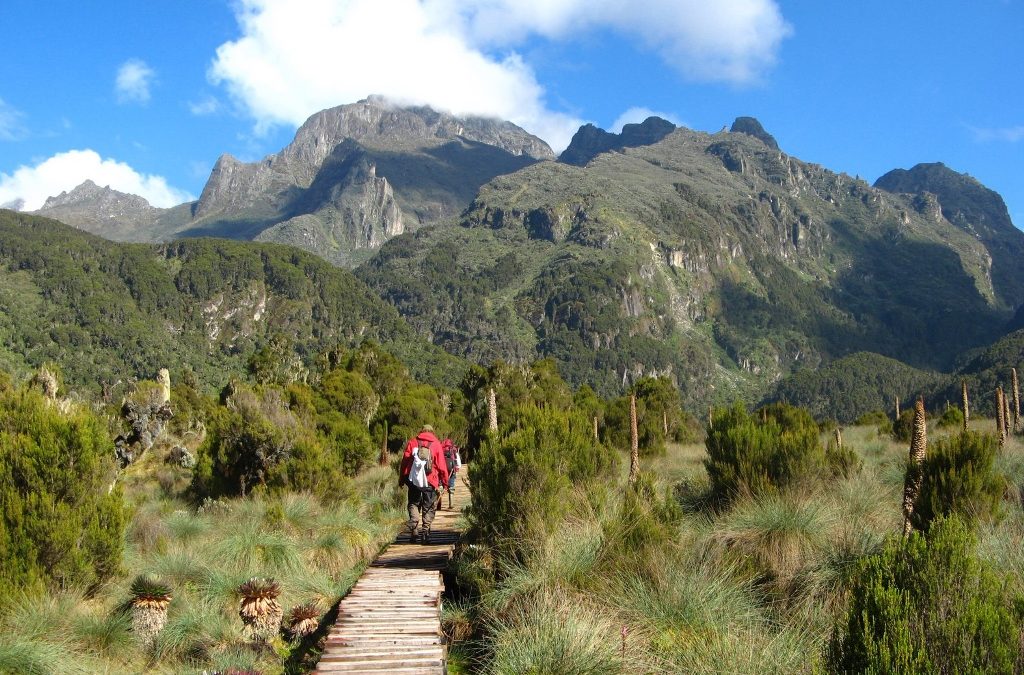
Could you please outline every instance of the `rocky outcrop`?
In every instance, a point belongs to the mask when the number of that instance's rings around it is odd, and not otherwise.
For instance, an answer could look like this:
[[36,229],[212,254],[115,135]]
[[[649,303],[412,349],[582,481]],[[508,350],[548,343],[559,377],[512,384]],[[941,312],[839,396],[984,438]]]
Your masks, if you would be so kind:
[[350,265],[360,258],[359,253],[379,248],[388,239],[404,232],[403,214],[395,197],[393,188],[386,178],[377,175],[375,162],[354,141],[348,140],[337,146],[302,199],[293,209],[299,214],[260,233],[256,240],[287,243],[315,251],[335,264]]
[[779,149],[776,139],[764,129],[760,122],[754,117],[741,116],[736,118],[730,129],[730,133],[743,133],[754,137],[760,140],[771,149],[775,150]]
[[610,133],[591,124],[584,125],[574,135],[569,146],[559,155],[559,161],[564,163],[583,166],[599,154],[624,148],[650,145],[661,140],[676,129],[675,125],[661,118],[653,116],[641,123],[625,124],[620,134]]

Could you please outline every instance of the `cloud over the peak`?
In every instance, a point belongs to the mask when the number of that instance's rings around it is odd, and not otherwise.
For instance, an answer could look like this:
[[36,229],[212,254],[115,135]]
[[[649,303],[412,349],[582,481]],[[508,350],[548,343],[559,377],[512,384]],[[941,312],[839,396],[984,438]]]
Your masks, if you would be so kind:
[[20,204],[21,209],[29,211],[41,208],[47,198],[73,189],[85,181],[90,180],[101,186],[108,186],[115,190],[144,197],[154,206],[169,207],[194,199],[187,192],[171,187],[164,177],[139,173],[127,164],[110,158],[104,159],[90,148],[59,153],[33,166],[20,166],[10,174],[0,173],[0,204]]
[[772,64],[779,44],[789,30],[773,0],[720,0],[712,4],[690,0],[652,0],[638,7],[615,0],[277,0],[238,0],[236,12],[242,36],[219,47],[209,72],[212,82],[224,85],[245,111],[255,119],[258,131],[277,124],[298,125],[316,111],[379,93],[398,102],[426,104],[458,114],[474,114],[508,119],[547,140],[555,149],[563,149],[582,120],[550,106],[532,68],[513,49],[532,35],[559,41],[589,30],[609,29],[620,32],[657,53],[681,73],[694,78],[734,82],[748,82]]
[[120,65],[115,78],[115,92],[119,103],[147,103],[151,98],[150,89],[156,75],[155,71],[144,61],[137,59],[131,59]]

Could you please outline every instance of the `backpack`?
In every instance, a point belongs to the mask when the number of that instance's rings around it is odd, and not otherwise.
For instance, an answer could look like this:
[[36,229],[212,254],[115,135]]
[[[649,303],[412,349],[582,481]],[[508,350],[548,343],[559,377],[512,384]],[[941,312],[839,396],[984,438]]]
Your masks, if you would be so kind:
[[425,468],[424,466],[425,475],[431,474],[433,470],[433,457],[429,445],[420,445],[416,451],[418,458],[426,463]]
[[453,473],[456,467],[456,457],[457,449],[451,442],[444,445],[444,458],[445,456],[447,470],[449,475]]

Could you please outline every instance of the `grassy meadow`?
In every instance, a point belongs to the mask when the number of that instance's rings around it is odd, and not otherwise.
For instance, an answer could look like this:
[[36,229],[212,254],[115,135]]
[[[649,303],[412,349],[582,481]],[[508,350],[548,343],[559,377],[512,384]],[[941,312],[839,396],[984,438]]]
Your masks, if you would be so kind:
[[[641,503],[629,496],[625,483],[628,461],[619,464],[618,479],[574,491],[571,506],[543,539],[525,544],[518,556],[503,556],[497,547],[482,543],[464,548],[458,560],[463,599],[446,609],[446,630],[458,641],[451,656],[455,672],[514,673],[814,673],[827,671],[824,654],[834,627],[844,618],[849,602],[851,578],[861,557],[879,550],[886,539],[902,532],[902,495],[909,444],[895,442],[872,426],[842,428],[843,441],[862,461],[861,469],[848,477],[800,485],[764,497],[741,497],[724,506],[709,502],[704,443],[670,444],[665,456],[642,458]],[[1011,436],[997,461],[1008,485],[996,520],[978,525],[978,553],[1000,573],[1008,575],[1014,592],[1024,591],[1024,519],[1018,490],[1024,482],[1024,442]],[[974,420],[971,428],[993,431],[992,420]],[[950,433],[929,424],[930,442]],[[669,519],[656,512],[679,508]],[[822,433],[823,444],[834,437]]]
[[[189,471],[168,465],[159,449],[154,449],[126,471],[121,480],[132,509],[121,572],[88,597],[76,588],[48,594],[24,595],[5,611],[0,622],[0,673],[71,673],[298,672],[308,670],[311,644],[279,638],[266,647],[255,649],[245,639],[239,614],[239,585],[251,577],[272,577],[282,586],[280,601],[286,615],[294,605],[317,600],[324,616],[355,581],[369,560],[392,538],[403,513],[395,497],[393,468],[372,468],[356,477],[351,498],[331,502],[303,493],[211,500],[195,508],[182,496],[189,481]],[[132,579],[143,573],[155,574],[172,588],[167,624],[149,650],[141,647],[132,631],[130,614],[124,611]]]

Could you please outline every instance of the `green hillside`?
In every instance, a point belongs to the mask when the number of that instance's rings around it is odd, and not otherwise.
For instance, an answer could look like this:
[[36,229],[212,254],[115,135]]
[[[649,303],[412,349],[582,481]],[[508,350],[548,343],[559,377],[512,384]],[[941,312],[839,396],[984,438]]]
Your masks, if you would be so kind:
[[[745,133],[706,134],[679,129],[653,145],[598,155],[584,167],[544,161],[487,183],[456,227],[439,226],[393,239],[356,272],[419,331],[450,352],[484,364],[496,357],[521,361],[552,356],[572,384],[588,383],[607,396],[643,375],[661,374],[673,376],[692,411],[737,397],[757,400],[788,374],[865,350],[926,370],[948,370],[962,351],[995,341],[1019,300],[1010,292],[1018,282],[1004,278],[993,288],[985,243],[937,214],[913,196],[885,192],[857,179],[796,160]],[[1024,279],[1021,270],[1002,270],[1001,274]],[[1024,240],[1016,230],[1003,236]]]
[[372,338],[384,343],[411,366],[416,374],[429,381],[455,382],[462,370],[454,360],[416,335],[395,312],[348,272],[332,266],[313,255],[284,246],[211,240],[188,240],[160,246],[112,243],[45,218],[0,210],[0,367],[20,374],[47,362],[58,363],[67,382],[96,394],[104,384],[112,385],[128,378],[152,377],[160,367],[170,367],[178,376],[191,372],[202,387],[221,387],[231,373],[241,372],[256,349],[270,348],[281,367],[300,371],[327,349]]

